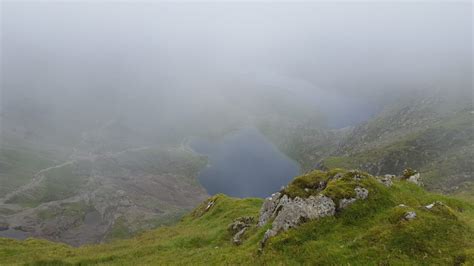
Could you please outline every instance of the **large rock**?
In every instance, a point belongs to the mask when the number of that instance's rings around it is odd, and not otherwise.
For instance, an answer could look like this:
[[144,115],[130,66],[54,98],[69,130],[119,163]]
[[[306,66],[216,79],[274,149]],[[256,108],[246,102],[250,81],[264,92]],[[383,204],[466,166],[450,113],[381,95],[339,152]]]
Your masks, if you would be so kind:
[[[285,195],[280,198],[282,201],[278,202],[270,217],[275,216],[271,229],[267,230],[260,244],[262,249],[267,240],[271,237],[281,232],[297,226],[306,221],[334,215],[336,210],[336,206],[334,202],[331,198],[322,195],[314,196],[304,199],[297,197],[294,199],[290,199]],[[264,212],[265,216],[270,212]]]
[[422,186],[423,184],[421,178],[420,173],[417,173],[407,178],[407,181],[410,182],[411,182],[419,186]]
[[266,224],[271,218],[275,209],[279,202],[281,195],[282,194],[278,192],[273,194],[270,197],[266,198],[261,208],[260,213],[259,219],[258,226],[262,226]]
[[406,213],[405,212],[404,219],[408,221],[415,219],[417,217],[416,212],[411,211]]

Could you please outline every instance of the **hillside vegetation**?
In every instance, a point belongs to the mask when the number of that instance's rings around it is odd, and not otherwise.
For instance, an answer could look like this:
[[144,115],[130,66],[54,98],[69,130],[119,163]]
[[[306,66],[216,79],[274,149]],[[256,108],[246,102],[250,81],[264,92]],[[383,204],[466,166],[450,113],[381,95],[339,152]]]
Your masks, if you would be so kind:
[[[240,199],[219,195],[209,198],[177,224],[146,232],[134,238],[103,244],[82,246],[78,248],[37,239],[20,240],[0,239],[0,264],[66,265],[113,264],[181,264],[185,265],[234,264],[285,264],[296,265],[306,263],[321,265],[456,265],[472,265],[474,261],[474,206],[464,201],[426,191],[422,188],[401,178],[394,178],[391,186],[381,183],[381,179],[362,172],[334,169],[328,172],[316,171],[297,177],[279,193],[294,198],[307,198],[317,194],[325,195],[337,203],[344,198],[354,197],[353,188],[359,186],[368,190],[367,199],[356,201],[344,208],[337,207],[335,215],[312,220],[304,220],[297,226],[271,237],[262,249],[261,241],[265,233],[272,225],[272,221],[260,227],[253,221],[243,236],[240,246],[231,241],[233,233],[229,225],[241,220],[258,221],[263,200],[254,198]],[[415,212],[417,217],[408,219],[406,213]],[[326,185],[317,187],[322,182]]]
[[39,237],[75,245],[87,244],[120,238],[126,238],[141,231],[176,222],[185,212],[189,211],[206,198],[207,194],[197,181],[196,175],[206,164],[205,158],[183,148],[166,148],[142,147],[100,154],[87,154],[60,160],[49,159],[40,152],[13,147],[0,149],[0,237],[13,233],[28,236]]
[[261,125],[260,129],[286,154],[297,161],[305,171],[316,169],[329,169],[339,167],[350,169],[360,169],[375,175],[398,173],[409,167],[416,169],[423,174],[426,187],[431,191],[455,194],[472,192],[470,188],[474,180],[473,174],[474,148],[474,111],[472,107],[472,94],[466,94],[463,99],[438,96],[413,95],[407,99],[401,99],[390,105],[385,106],[383,110],[367,121],[350,128],[336,129],[325,129],[307,122],[296,120],[292,123],[285,123],[281,120]]

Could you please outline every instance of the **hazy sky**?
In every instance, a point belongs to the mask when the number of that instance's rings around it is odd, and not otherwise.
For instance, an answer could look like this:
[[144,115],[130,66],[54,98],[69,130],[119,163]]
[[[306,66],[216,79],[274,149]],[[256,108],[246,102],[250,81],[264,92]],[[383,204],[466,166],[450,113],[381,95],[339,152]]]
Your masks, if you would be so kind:
[[118,116],[127,116],[133,122],[179,128],[184,123],[200,123],[208,120],[243,121],[248,116],[274,109],[291,111],[303,106],[310,112],[323,111],[335,126],[344,126],[361,120],[395,95],[416,89],[443,90],[472,89],[472,2],[459,2],[331,3],[222,3],[80,2],[23,2],[3,1],[1,15],[2,111],[29,106],[42,106],[49,117],[74,121],[106,120]]

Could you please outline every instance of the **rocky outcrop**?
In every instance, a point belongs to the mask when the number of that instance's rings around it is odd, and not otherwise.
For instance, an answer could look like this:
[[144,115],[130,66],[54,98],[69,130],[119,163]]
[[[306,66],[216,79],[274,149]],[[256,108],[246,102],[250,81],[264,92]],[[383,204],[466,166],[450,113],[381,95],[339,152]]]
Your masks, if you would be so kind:
[[232,237],[232,243],[236,245],[240,245],[242,242],[242,238],[248,228],[255,224],[254,222],[254,218],[252,217],[244,216],[246,217],[240,217],[238,218],[232,223],[228,226],[228,231],[231,233]]
[[277,206],[288,201],[288,198],[285,194],[283,199],[282,196],[280,192],[278,192],[273,194],[265,200],[262,206],[259,219],[258,226],[262,226],[266,224],[270,219],[274,217],[274,214],[277,208]]
[[270,220],[274,218],[272,225],[272,228],[267,230],[260,244],[262,248],[267,240],[281,231],[285,231],[289,229],[297,226],[306,221],[334,215],[336,211],[336,205],[332,199],[323,195],[311,196],[307,199],[303,199],[298,197],[291,199],[286,195],[281,195],[281,193],[276,193],[266,200],[261,209],[259,222],[259,226],[263,226]]
[[422,186],[423,184],[421,178],[420,173],[415,173],[417,174],[411,175],[411,176],[407,178],[407,181],[415,184],[419,186]]
[[354,198],[344,198],[339,201],[338,209],[342,209],[341,210],[346,208],[355,202],[359,199],[366,199],[368,196],[369,192],[367,189],[360,187],[356,187],[354,190],[356,197]]
[[[411,182],[418,185],[422,185],[420,174],[416,171],[409,168],[400,176],[391,175],[375,176],[356,170],[344,171],[316,171],[302,175],[298,177],[280,191],[273,194],[265,200],[261,208],[258,222],[258,226],[261,227],[271,222],[271,228],[266,231],[260,243],[262,249],[268,239],[282,232],[298,226],[304,222],[330,216],[334,216],[336,212],[342,211],[359,200],[364,200],[368,198],[370,193],[366,187],[374,189],[375,182],[379,182],[388,188],[392,187],[395,182]],[[408,221],[415,219],[418,215],[413,211],[407,211],[401,218]],[[430,209],[440,204],[436,202],[424,207]],[[402,204],[398,207],[408,207]]]
[[377,180],[381,183],[388,187],[391,187],[393,184],[392,179],[397,178],[395,177],[397,176],[393,175],[386,174],[386,175],[379,177],[377,177]]

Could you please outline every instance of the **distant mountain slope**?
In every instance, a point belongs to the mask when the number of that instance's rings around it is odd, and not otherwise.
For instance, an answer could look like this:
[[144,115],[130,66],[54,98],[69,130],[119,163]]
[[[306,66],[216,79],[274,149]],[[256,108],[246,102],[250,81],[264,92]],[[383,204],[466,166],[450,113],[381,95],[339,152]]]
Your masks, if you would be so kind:
[[55,153],[23,148],[17,145],[3,145],[0,151],[0,227],[0,235],[21,238],[32,236],[78,245],[128,237],[140,231],[175,222],[186,212],[193,208],[207,197],[207,193],[197,180],[197,173],[208,163],[205,158],[184,147],[137,146],[133,141],[127,141],[133,133],[125,136],[114,134],[116,127],[106,126],[96,131],[83,134],[83,141],[74,147],[71,155],[63,157]]
[[337,167],[360,169],[376,174],[397,173],[408,167],[414,168],[423,173],[428,189],[446,192],[454,192],[458,190],[468,190],[474,180],[474,108],[472,102],[472,95],[468,93],[457,95],[455,91],[453,97],[434,95],[428,96],[421,94],[412,95],[395,100],[376,116],[368,121],[351,128],[332,130],[324,129],[319,125],[297,120],[291,122],[267,120],[260,128],[281,150],[300,163],[304,171],[315,169],[325,169]]
[[[335,169],[328,172],[316,171],[296,178],[282,191],[271,199],[267,199],[263,208],[261,199],[234,199],[220,194],[208,199],[176,225],[146,232],[137,237],[106,244],[94,245],[75,248],[42,240],[31,239],[23,241],[0,238],[0,260],[4,265],[30,263],[38,265],[88,264],[109,265],[152,265],[175,264],[183,265],[248,264],[385,265],[471,265],[474,261],[474,205],[445,196],[429,193],[411,182],[393,177],[389,181],[381,177],[374,177],[362,172]],[[287,223],[275,236],[268,238],[262,248],[262,240],[270,228],[275,231],[284,216]],[[262,223],[267,210],[272,210],[274,218]],[[326,210],[325,217],[305,216],[314,211],[321,213]],[[273,210],[270,203],[279,198],[278,206]],[[323,196],[330,204],[316,202]],[[237,231],[242,231],[236,244]],[[359,197],[359,191],[365,191],[363,197]]]
[[406,104],[387,110],[379,116],[362,125],[355,128],[351,133],[341,140],[337,149],[331,154],[320,162],[319,167],[324,169],[336,167],[359,168],[374,174],[383,174],[399,172],[408,167],[414,168],[422,172],[425,177],[425,183],[429,189],[450,192],[463,187],[474,181],[474,116],[473,109],[466,105],[447,111],[437,112],[441,103],[433,100],[422,100],[424,101]]

